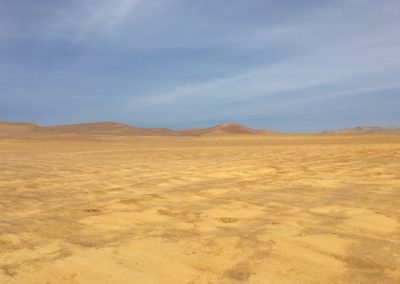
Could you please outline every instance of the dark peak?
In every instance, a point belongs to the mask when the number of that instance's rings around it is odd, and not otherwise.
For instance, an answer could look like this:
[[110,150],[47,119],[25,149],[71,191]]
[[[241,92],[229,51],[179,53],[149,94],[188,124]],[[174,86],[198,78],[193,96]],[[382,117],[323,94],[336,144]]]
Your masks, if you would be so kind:
[[258,130],[239,124],[233,123],[229,123],[225,124],[221,124],[214,127],[212,128],[217,129],[228,133],[237,134],[249,134],[258,132]]
[[237,128],[235,127],[242,128],[248,128],[248,127],[241,124],[233,123],[227,123],[223,124],[219,124],[213,127],[220,128]]

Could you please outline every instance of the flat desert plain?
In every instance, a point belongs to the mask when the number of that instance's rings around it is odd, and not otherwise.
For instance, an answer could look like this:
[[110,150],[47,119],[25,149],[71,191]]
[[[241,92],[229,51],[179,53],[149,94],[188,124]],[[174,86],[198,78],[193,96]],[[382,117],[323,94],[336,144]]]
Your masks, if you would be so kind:
[[122,137],[96,139],[24,138],[0,139],[0,283],[97,283],[353,283],[400,283],[400,135],[235,135],[220,137]]

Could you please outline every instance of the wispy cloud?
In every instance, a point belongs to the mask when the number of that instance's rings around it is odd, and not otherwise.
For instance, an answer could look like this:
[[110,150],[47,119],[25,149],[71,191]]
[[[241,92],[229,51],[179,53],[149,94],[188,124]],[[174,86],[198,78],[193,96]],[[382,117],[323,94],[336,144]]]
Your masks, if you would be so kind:
[[103,0],[85,0],[81,1],[52,2],[48,1],[40,5],[26,1],[19,1],[15,3],[8,4],[2,3],[2,11],[0,11],[2,27],[0,30],[0,35],[9,39],[15,38],[20,39],[49,40],[61,40],[66,41],[79,39],[80,40],[92,40],[91,35],[114,33],[131,13],[136,8],[140,5],[143,0],[115,0],[111,1]]
[[132,11],[136,7],[144,0],[125,0],[103,1],[93,0],[86,3],[85,8],[82,14],[82,19],[76,23],[77,35],[81,40],[90,33],[104,33],[113,32],[118,26],[122,24]]
[[[396,56],[398,53],[397,46],[400,42],[397,38],[381,39],[347,42],[346,46],[341,43],[300,57],[285,59],[273,64],[244,73],[238,74],[224,78],[216,78],[203,82],[175,87],[171,90],[142,96],[136,96],[132,99],[134,106],[138,101],[142,103],[155,104],[175,103],[184,101],[203,100],[208,94],[208,99],[222,98],[227,101],[237,98],[238,94],[244,94],[241,100],[245,99],[251,101],[261,97],[276,95],[283,92],[294,91],[331,84],[336,87],[344,84],[350,80],[358,80],[383,74],[380,78],[380,84],[390,84],[394,78],[389,75],[400,71],[400,58]],[[370,84],[373,89],[377,82],[369,79],[361,82],[366,89]],[[324,94],[319,95],[322,99]]]

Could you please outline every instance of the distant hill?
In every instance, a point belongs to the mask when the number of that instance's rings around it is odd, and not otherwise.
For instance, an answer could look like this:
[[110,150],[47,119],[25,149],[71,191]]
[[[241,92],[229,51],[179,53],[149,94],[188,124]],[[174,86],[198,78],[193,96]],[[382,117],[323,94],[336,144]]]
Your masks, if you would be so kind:
[[126,136],[176,136],[181,135],[175,131],[163,128],[139,128],[131,126],[126,124],[111,122],[98,122],[94,123],[76,124],[55,126],[45,127],[41,127],[40,133],[47,134],[63,134],[68,133],[72,134],[89,135],[103,135]]
[[139,128],[120,123],[110,122],[103,122],[79,124],[52,126],[40,126],[29,123],[16,123],[0,122],[0,137],[22,137],[52,136],[61,137],[104,136],[181,136],[184,135],[175,131],[163,128]]
[[264,130],[258,130],[251,128],[238,124],[221,124],[213,127],[207,128],[203,128],[184,130],[178,132],[183,133],[187,135],[196,136],[211,136],[222,135],[243,134],[251,134],[255,135],[264,134],[272,134],[275,132]]
[[325,131],[322,133],[341,134],[363,134],[384,133],[400,133],[400,127],[388,127],[368,126],[360,126],[358,127],[341,129],[337,130],[329,131]]
[[0,137],[59,137],[90,137],[113,136],[211,136],[226,135],[249,134],[257,135],[266,134],[273,134],[274,132],[263,130],[257,130],[238,124],[223,124],[208,128],[204,128],[184,130],[173,130],[165,128],[140,128],[121,123],[111,122],[102,122],[78,124],[51,126],[40,126],[29,123],[16,123],[0,122]]
[[34,124],[30,123],[18,123],[0,122],[0,137],[12,136],[26,134],[31,134],[37,132],[40,128],[40,127]]

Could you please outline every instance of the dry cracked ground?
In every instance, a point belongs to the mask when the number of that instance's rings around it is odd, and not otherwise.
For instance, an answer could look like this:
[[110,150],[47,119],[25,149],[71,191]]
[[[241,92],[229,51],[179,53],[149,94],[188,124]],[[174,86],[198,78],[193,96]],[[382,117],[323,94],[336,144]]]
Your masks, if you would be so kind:
[[0,139],[0,283],[44,283],[342,283],[400,283],[400,135],[395,135],[280,135],[274,136],[237,136],[206,138],[129,138],[65,140],[47,139]]

